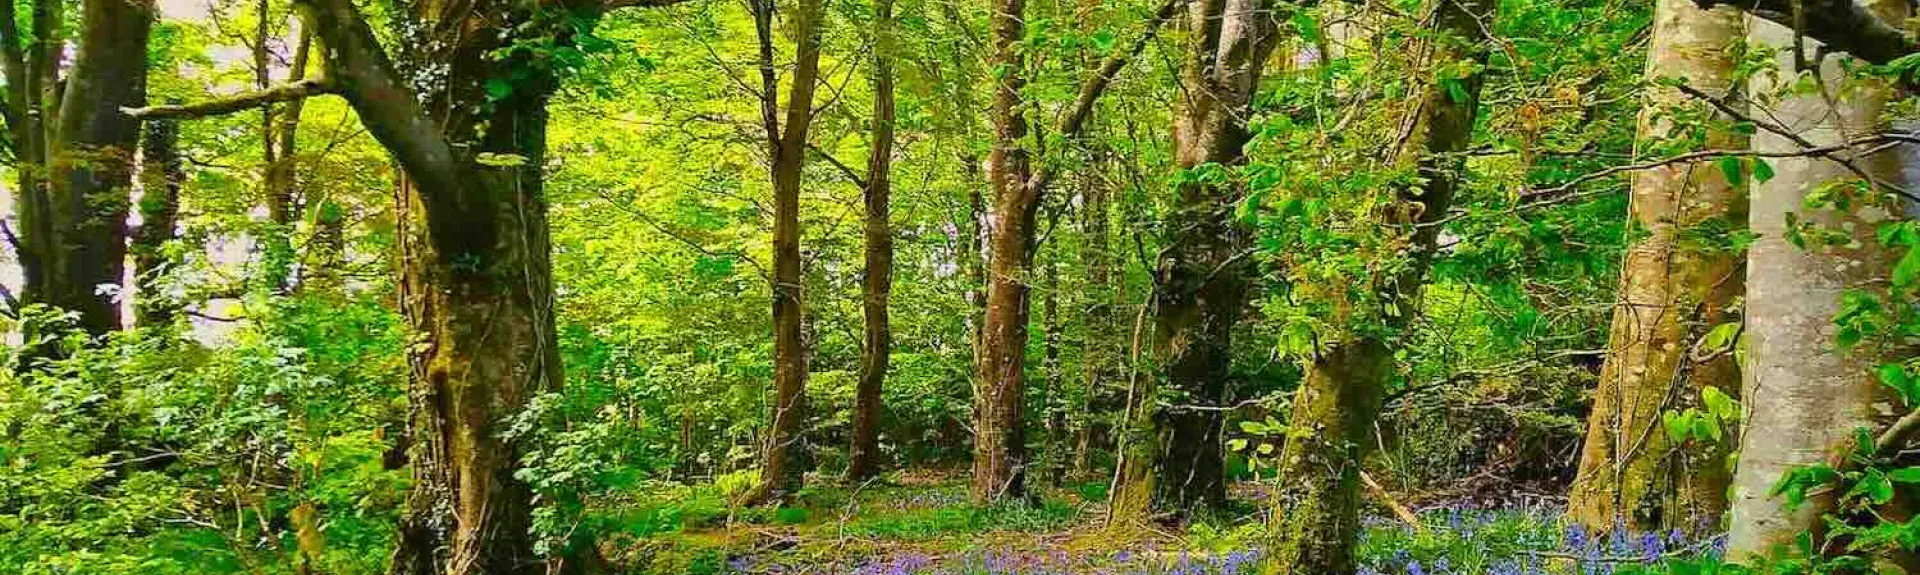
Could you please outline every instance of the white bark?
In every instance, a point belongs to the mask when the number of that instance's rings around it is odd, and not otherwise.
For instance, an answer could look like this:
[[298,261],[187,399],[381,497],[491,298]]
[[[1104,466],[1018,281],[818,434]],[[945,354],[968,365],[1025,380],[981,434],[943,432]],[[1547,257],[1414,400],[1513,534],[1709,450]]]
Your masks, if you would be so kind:
[[[1849,353],[1836,349],[1834,320],[1844,291],[1888,277],[1890,258],[1874,239],[1875,223],[1890,217],[1886,210],[1865,206],[1848,213],[1804,208],[1804,195],[1824,183],[1857,177],[1836,161],[1816,158],[1782,158],[1771,161],[1776,177],[1752,189],[1750,227],[1759,237],[1749,253],[1747,316],[1749,363],[1745,368],[1744,397],[1748,410],[1733,491],[1730,555],[1736,558],[1762,555],[1815,525],[1823,503],[1817,499],[1792,512],[1769,493],[1785,470],[1826,461],[1860,426],[1872,427],[1891,407],[1869,374],[1877,359],[1866,346]],[[1793,82],[1792,31],[1771,22],[1752,19],[1749,38],[1753,45],[1780,47],[1779,75],[1757,75],[1751,86],[1755,117],[1774,120],[1816,145],[1836,144],[1881,129],[1881,112],[1892,93],[1885,85],[1847,81],[1836,57],[1827,58],[1819,68],[1832,101],[1817,93],[1789,95],[1776,102],[1764,101],[1782,85]],[[1858,239],[1850,246],[1797,248],[1786,240],[1788,212],[1834,229],[1846,229]],[[1898,182],[1904,154],[1882,153],[1854,160],[1877,178]],[[1763,131],[1752,138],[1753,149],[1764,152],[1799,150],[1799,146],[1782,136]],[[1907,9],[1902,1],[1877,0],[1869,6],[1885,18]],[[1811,62],[1817,42],[1805,40],[1807,59]]]

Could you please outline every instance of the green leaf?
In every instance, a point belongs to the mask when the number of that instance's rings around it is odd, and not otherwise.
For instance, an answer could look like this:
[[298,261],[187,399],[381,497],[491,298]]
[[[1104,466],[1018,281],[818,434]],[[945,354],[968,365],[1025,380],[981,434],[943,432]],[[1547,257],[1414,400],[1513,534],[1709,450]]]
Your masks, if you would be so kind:
[[1716,163],[1729,184],[1737,187],[1743,183],[1744,169],[1741,158],[1734,156],[1723,156]]
[[1886,475],[1892,481],[1900,483],[1920,483],[1920,466],[1914,466],[1894,470]]
[[1662,414],[1664,428],[1672,442],[1681,443],[1685,441],[1691,432],[1691,422],[1681,414],[1673,411],[1667,411]]
[[1704,352],[1716,354],[1731,349],[1742,331],[1743,326],[1742,322],[1729,322],[1717,325],[1702,337],[1700,344]]
[[1312,13],[1306,10],[1295,10],[1290,18],[1290,22],[1298,34],[1308,43],[1318,43],[1320,39],[1320,26]]
[[1714,386],[1707,386],[1702,391],[1702,399],[1708,410],[1712,414],[1720,421],[1729,423],[1738,421],[1740,414],[1739,406],[1732,398]]
[[1892,273],[1893,285],[1899,289],[1913,285],[1916,279],[1920,279],[1920,247],[1908,249],[1896,265]]
[[1764,159],[1754,158],[1752,160],[1753,178],[1756,183],[1765,183],[1774,178],[1775,173],[1769,164]]
[[1863,426],[1854,428],[1854,437],[1856,445],[1856,449],[1855,456],[1862,458],[1870,459],[1876,455],[1877,451],[1877,447],[1875,443],[1875,439],[1869,429]]
[[1875,371],[1877,380],[1898,392],[1904,403],[1911,406],[1915,403],[1914,390],[1915,382],[1908,375],[1902,364],[1896,363],[1887,363],[1877,367]]
[[511,95],[513,91],[513,86],[509,81],[499,78],[490,78],[485,81],[484,86],[486,96],[489,101],[500,101],[505,99]]

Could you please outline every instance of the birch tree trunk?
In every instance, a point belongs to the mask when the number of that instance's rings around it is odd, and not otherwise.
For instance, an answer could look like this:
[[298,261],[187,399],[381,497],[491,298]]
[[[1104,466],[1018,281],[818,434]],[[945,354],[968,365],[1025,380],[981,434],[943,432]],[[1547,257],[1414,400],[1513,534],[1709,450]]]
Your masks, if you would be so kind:
[[[1430,5],[1436,35],[1428,40],[1427,77],[1420,91],[1395,162],[1418,170],[1422,184],[1391,191],[1407,209],[1389,210],[1385,224],[1405,238],[1410,262],[1396,273],[1373,278],[1380,320],[1385,328],[1350,334],[1315,355],[1306,367],[1306,377],[1294,396],[1287,437],[1277,473],[1282,487],[1277,494],[1272,526],[1279,538],[1272,556],[1272,572],[1287,575],[1315,575],[1354,572],[1352,549],[1359,530],[1360,470],[1372,443],[1370,430],[1382,406],[1386,382],[1396,369],[1389,334],[1405,330],[1418,312],[1418,301],[1427,270],[1435,254],[1438,234],[1457,190],[1462,166],[1457,153],[1466,149],[1473,133],[1488,51],[1483,24],[1494,19],[1496,4],[1493,0],[1435,0]],[[1451,90],[1435,71],[1464,60],[1475,65]]]
[[[1836,493],[1811,494],[1809,503],[1791,512],[1769,492],[1789,468],[1822,462],[1849,443],[1856,427],[1871,426],[1891,407],[1870,373],[1880,358],[1869,349],[1837,350],[1835,317],[1844,292],[1887,277],[1893,255],[1873,237],[1876,223],[1898,215],[1867,204],[1848,212],[1806,209],[1801,203],[1807,194],[1827,183],[1857,178],[1848,168],[1828,159],[1796,157],[1773,160],[1774,179],[1753,186],[1750,228],[1759,237],[1748,255],[1746,329],[1749,363],[1744,380],[1747,415],[1740,443],[1740,461],[1734,477],[1729,555],[1735,558],[1763,555],[1807,529],[1818,529],[1818,514],[1830,505]],[[1779,75],[1756,75],[1751,87],[1758,117],[1775,118],[1783,127],[1815,145],[1833,145],[1881,130],[1880,115],[1894,91],[1883,84],[1850,84],[1837,56],[1825,57],[1817,69],[1832,99],[1818,94],[1789,95],[1773,101],[1768,96],[1793,80],[1793,33],[1783,26],[1752,19],[1749,43],[1779,48]],[[1850,245],[1796,247],[1787,240],[1789,214],[1824,229],[1856,236]],[[1903,161],[1894,153],[1867,155],[1856,149],[1848,157],[1875,178],[1897,179]],[[1762,152],[1799,151],[1800,144],[1764,130],[1753,137],[1753,149]],[[1904,2],[1880,1],[1867,5],[1888,22],[1904,21],[1908,9]],[[1808,39],[1806,57],[1812,61],[1817,43]]]
[[[1697,341],[1716,325],[1739,320],[1733,309],[1744,290],[1744,262],[1727,235],[1745,225],[1746,197],[1710,160],[1675,164],[1638,172],[1632,181],[1631,215],[1638,230],[1647,234],[1627,251],[1610,333],[1609,350],[1595,394],[1578,475],[1570,491],[1569,514],[1596,533],[1610,532],[1618,519],[1637,531],[1717,529],[1730,479],[1727,458],[1732,441],[1675,444],[1661,426],[1662,412],[1700,405],[1701,390],[1710,386],[1731,394],[1738,394],[1738,368],[1731,353],[1722,352],[1700,363],[1691,358]],[[1677,90],[1651,83],[1662,78],[1677,78],[1709,94],[1727,94],[1732,88],[1737,54],[1732,50],[1745,35],[1744,15],[1727,6],[1704,11],[1688,0],[1660,0],[1655,7],[1653,35],[1645,74],[1652,87],[1641,115],[1638,139],[1643,151],[1675,136],[1671,113],[1703,105]],[[1710,130],[1703,149],[1738,150],[1747,147],[1747,137],[1728,128]]]

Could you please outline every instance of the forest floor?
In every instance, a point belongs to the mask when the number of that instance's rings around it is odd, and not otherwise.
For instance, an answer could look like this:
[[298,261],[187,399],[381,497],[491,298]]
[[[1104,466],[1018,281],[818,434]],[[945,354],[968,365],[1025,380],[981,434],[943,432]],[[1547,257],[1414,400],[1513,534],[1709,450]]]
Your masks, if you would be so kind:
[[[981,508],[969,505],[964,477],[940,473],[898,473],[886,481],[854,486],[831,484],[811,486],[787,507],[744,509],[725,504],[729,481],[648,491],[650,496],[609,505],[591,516],[600,535],[599,552],[613,572],[703,575],[729,573],[896,575],[1237,574],[1254,573],[1266,522],[1261,485],[1250,482],[1234,485],[1229,510],[1174,529],[1117,531],[1105,528],[1105,481],[1092,480],[1043,489],[1038,504]],[[1492,506],[1433,504],[1419,510],[1419,527],[1382,515],[1368,517],[1357,551],[1363,574],[1522,574],[1577,573],[1596,566],[1630,563],[1701,543],[1666,534],[1616,536],[1610,541],[1590,541],[1576,529],[1564,529],[1552,501]]]

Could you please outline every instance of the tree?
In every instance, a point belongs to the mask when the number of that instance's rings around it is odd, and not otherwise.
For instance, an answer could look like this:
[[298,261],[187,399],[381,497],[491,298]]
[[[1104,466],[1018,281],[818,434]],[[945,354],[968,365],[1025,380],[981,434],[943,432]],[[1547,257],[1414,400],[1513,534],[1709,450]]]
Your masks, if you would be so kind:
[[169,259],[165,253],[165,245],[177,236],[181,186],[185,178],[183,161],[178,150],[178,126],[175,120],[157,120],[145,123],[145,136],[141,145],[141,196],[138,207],[141,222],[129,245],[134,266],[136,325],[146,327],[171,325],[179,313],[177,303],[162,292],[162,277]]
[[[996,0],[991,20],[993,49],[988,66],[997,71],[989,114],[995,137],[987,162],[990,191],[986,308],[982,325],[975,396],[975,447],[971,494],[977,503],[1026,498],[1025,474],[1027,469],[1024,416],[1025,371],[1030,317],[1030,285],[1038,208],[1055,172],[1052,164],[1044,163],[1035,169],[1027,140],[1030,128],[1023,89],[1027,78],[1025,50],[1025,0]],[[1080,135],[1095,104],[1127,62],[1138,53],[1172,14],[1179,0],[1164,3],[1134,43],[1109,55],[1083,84],[1053,134],[1068,142]]]
[[[1383,211],[1381,225],[1403,241],[1405,264],[1390,266],[1366,287],[1365,293],[1377,299],[1349,303],[1374,312],[1365,319],[1385,325],[1357,330],[1341,339],[1324,343],[1307,362],[1305,378],[1294,395],[1278,476],[1284,478],[1276,497],[1272,528],[1278,533],[1272,561],[1276,573],[1305,575],[1354,571],[1352,549],[1359,527],[1360,467],[1372,441],[1370,433],[1383,401],[1386,385],[1396,369],[1390,334],[1406,328],[1417,313],[1419,294],[1436,251],[1439,232],[1461,180],[1458,153],[1465,149],[1473,132],[1488,53],[1483,23],[1493,20],[1495,3],[1490,0],[1436,0],[1430,4],[1433,25],[1426,68],[1431,76],[1420,87],[1393,162],[1417,176],[1393,191],[1396,208]],[[1448,79],[1441,71],[1464,64],[1465,73]]]
[[860,378],[855,402],[852,444],[849,451],[848,479],[863,480],[878,474],[878,440],[882,406],[881,392],[888,367],[892,341],[888,303],[893,277],[893,234],[890,218],[891,177],[895,116],[893,54],[894,47],[893,0],[877,0],[875,6],[872,84],[873,94],[873,113],[867,174],[864,182],[865,216],[865,267],[862,284],[865,322],[865,340],[862,350]]
[[[1745,193],[1710,160],[1674,163],[1636,173],[1632,180],[1631,217],[1645,235],[1629,249],[1623,266],[1606,359],[1594,397],[1579,473],[1570,492],[1569,513],[1594,532],[1607,533],[1620,520],[1636,531],[1690,530],[1719,524],[1730,475],[1726,458],[1732,441],[1674,439],[1663,429],[1662,414],[1691,406],[1701,414],[1703,394],[1738,392],[1738,373],[1726,328],[1718,345],[1695,345],[1714,328],[1739,322],[1736,307],[1744,286],[1741,247],[1731,243],[1746,218]],[[1646,73],[1649,81],[1672,77],[1712,94],[1729,93],[1735,80],[1736,44],[1744,35],[1744,17],[1732,8],[1701,9],[1688,0],[1657,2]],[[1692,142],[1694,133],[1703,131],[1706,150],[1744,150],[1747,137],[1733,129],[1724,117],[1689,113],[1705,106],[1675,88],[1655,87],[1647,96],[1636,138],[1643,153],[1675,147],[1671,141]]]
[[81,4],[79,50],[66,77],[60,78],[62,4],[41,0],[33,5],[32,41],[22,50],[18,23],[10,2],[0,18],[0,35],[6,39],[0,54],[9,86],[7,117],[22,169],[18,170],[22,230],[17,245],[25,277],[25,302],[46,304],[78,313],[78,325],[90,334],[100,335],[123,327],[117,299],[125,268],[128,212],[140,122],[120,110],[145,104],[146,46],[156,11],[151,1],[88,0]]
[[[1081,259],[1084,266],[1082,360],[1085,396],[1078,416],[1072,472],[1075,477],[1086,477],[1092,474],[1094,448],[1097,438],[1105,436],[1106,422],[1098,414],[1115,410],[1113,395],[1108,389],[1119,380],[1122,349],[1120,341],[1125,336],[1118,327],[1120,320],[1117,308],[1125,303],[1122,291],[1124,279],[1117,277],[1111,245],[1111,217],[1108,184],[1090,170],[1082,176],[1082,202],[1079,212],[1082,230]],[[1112,165],[1104,161],[1093,162],[1090,167],[1104,167]]]
[[[1231,360],[1231,330],[1245,304],[1247,277],[1244,261],[1247,232],[1233,218],[1241,189],[1228,181],[1190,176],[1177,178],[1174,207],[1166,219],[1167,242],[1156,265],[1154,348],[1166,368],[1167,385],[1180,399],[1181,406],[1162,410],[1156,404],[1159,393],[1150,382],[1134,396],[1119,483],[1112,496],[1115,518],[1126,522],[1142,520],[1150,508],[1183,514],[1191,510],[1219,508],[1225,504],[1225,474],[1221,433],[1223,413],[1214,406],[1224,399]],[[1271,3],[1251,0],[1202,0],[1188,4],[1189,45],[1181,63],[1181,95],[1174,125],[1176,163],[1186,174],[1245,165],[1244,148],[1251,137],[1246,125],[1266,62],[1279,40]]]
[[[560,382],[542,171],[545,161],[546,104],[564,70],[533,46],[567,48],[604,10],[622,5],[663,5],[671,2],[539,4],[506,1],[451,5],[419,3],[404,15],[405,48],[395,63],[351,0],[297,0],[303,23],[324,49],[322,76],[220,100],[132,111],[134,115],[161,117],[230,113],[325,92],[344,96],[371,134],[392,154],[405,175],[396,196],[401,284],[399,302],[416,339],[410,347],[408,455],[414,479],[391,564],[395,574],[541,573],[546,571],[529,538],[534,493],[519,476],[523,443],[510,426],[536,394],[554,389]],[[465,34],[474,28],[510,30],[511,34]],[[404,72],[434,70],[432,77]]]
[[[1892,96],[1892,88],[1869,80],[1843,86],[1845,65],[1837,58],[1823,57],[1816,42],[1805,42],[1807,51],[1796,57],[1793,30],[1770,23],[1757,23],[1749,33],[1749,43],[1779,48],[1778,71],[1757,75],[1748,88],[1756,101],[1755,123],[1761,127],[1752,139],[1754,152],[1790,154],[1771,163],[1774,177],[1753,186],[1749,224],[1757,238],[1748,255],[1745,335],[1748,357],[1744,393],[1748,414],[1740,440],[1740,458],[1734,479],[1729,554],[1735,558],[1763,555],[1808,530],[1819,530],[1818,518],[1838,493],[1810,494],[1811,503],[1790,509],[1772,493],[1774,485],[1791,468],[1825,463],[1833,451],[1850,444],[1856,427],[1875,428],[1875,404],[1884,398],[1871,373],[1885,352],[1868,346],[1853,348],[1835,332],[1835,319],[1847,309],[1847,292],[1888,276],[1895,253],[1875,239],[1875,222],[1889,215],[1866,198],[1877,193],[1878,182],[1896,179],[1904,163],[1897,153],[1874,153],[1852,142],[1879,129],[1881,112]],[[1786,92],[1793,83],[1795,62],[1814,62],[1819,80],[1817,93]],[[1890,21],[1903,21],[1908,9],[1904,3],[1876,2],[1867,6]],[[1796,155],[1816,146],[1842,146],[1844,151],[1830,156]],[[1820,196],[1865,195],[1847,210]]]
[[799,198],[819,67],[821,0],[799,0],[794,18],[796,34],[794,66],[782,124],[778,93],[779,83],[774,61],[773,26],[776,0],[755,0],[751,3],[759,45],[761,115],[774,190],[773,275],[774,371],[775,399],[765,442],[760,484],[747,498],[747,502],[764,502],[797,493],[811,464],[805,448],[807,352],[802,324],[804,311],[800,249]]

